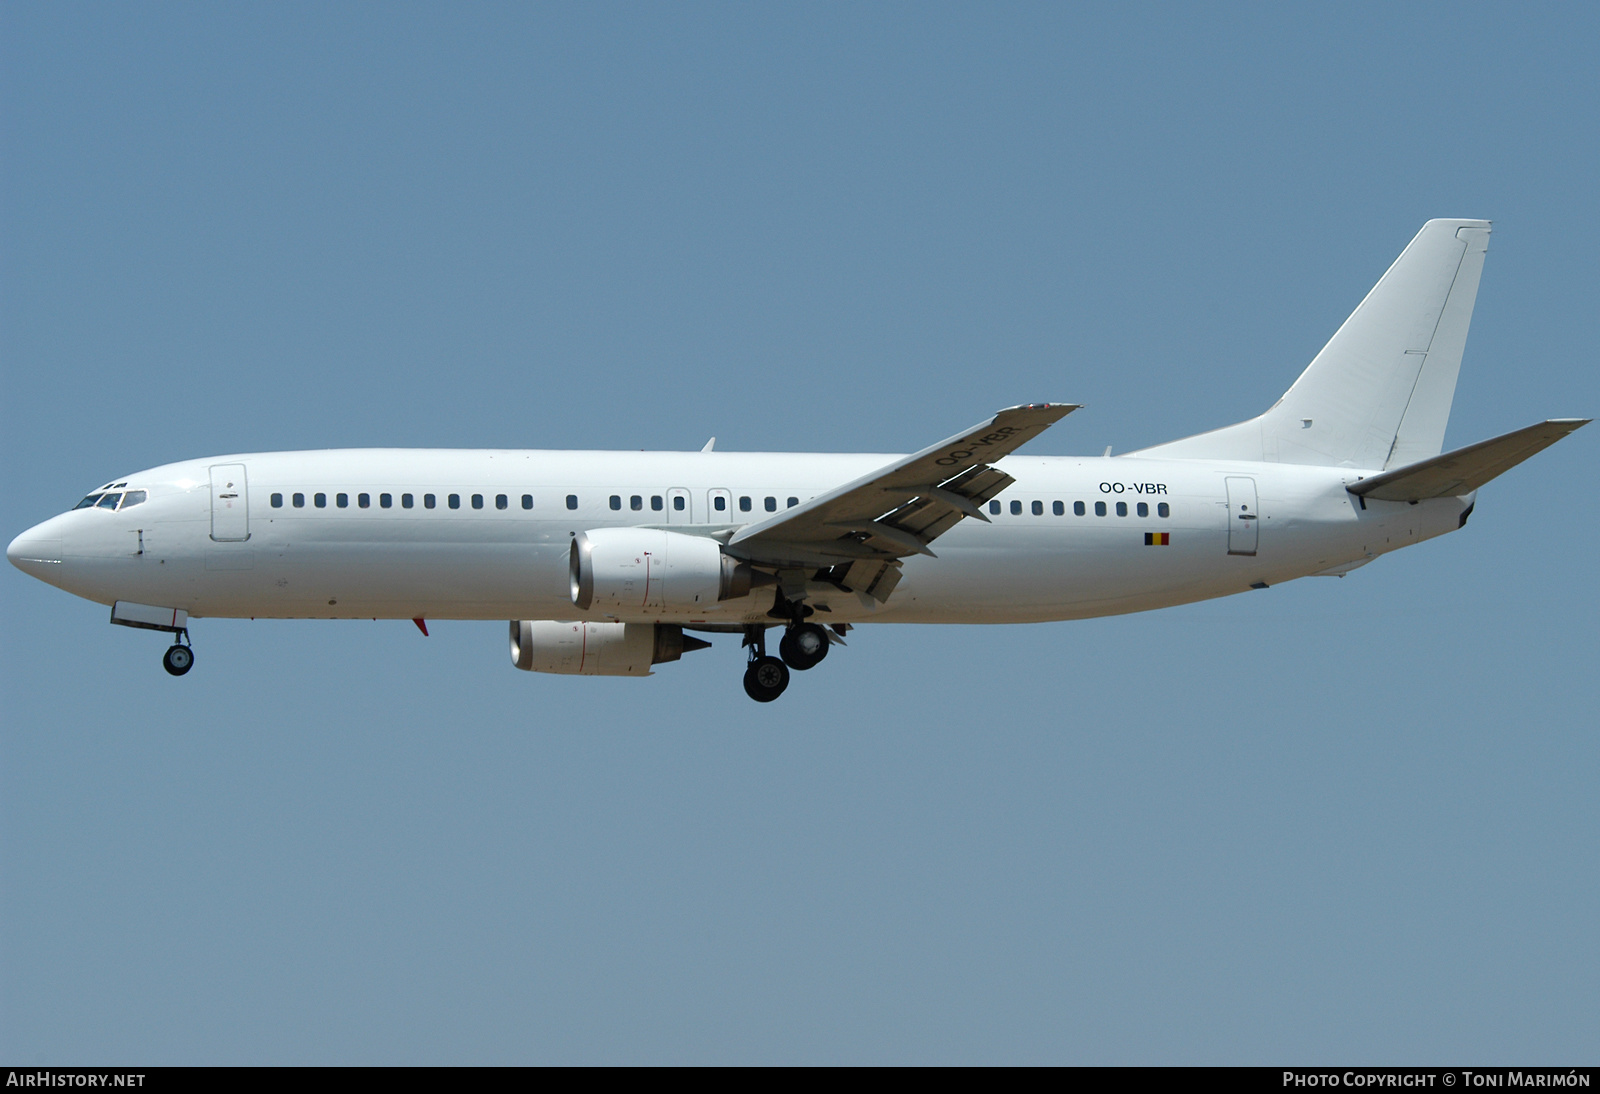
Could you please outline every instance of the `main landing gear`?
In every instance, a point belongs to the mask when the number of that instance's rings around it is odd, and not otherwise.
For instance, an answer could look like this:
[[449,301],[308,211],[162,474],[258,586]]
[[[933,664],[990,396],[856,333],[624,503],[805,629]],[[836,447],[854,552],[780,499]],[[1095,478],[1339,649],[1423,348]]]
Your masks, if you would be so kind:
[[780,658],[763,655],[750,660],[743,679],[744,687],[748,695],[757,702],[771,702],[780,696],[789,684],[790,673],[788,668]]
[[828,633],[818,624],[807,622],[789,625],[779,644],[779,653],[786,666],[798,671],[807,670],[817,665],[826,657],[829,647]]
[[746,626],[744,644],[750,651],[748,664],[744,675],[743,682],[746,693],[755,701],[764,703],[773,701],[780,696],[789,684],[790,672],[782,659],[766,654],[765,637],[765,626],[758,624]]
[[192,669],[194,657],[186,629],[176,633],[173,645],[168,648],[162,659],[163,667],[171,676],[182,676]]
[[[789,625],[779,643],[779,657],[769,656],[766,651],[764,625],[753,624],[746,627],[745,646],[751,651],[743,682],[747,694],[757,702],[771,702],[782,694],[790,682],[790,670],[805,671],[817,665],[826,657],[832,637],[824,627],[814,623],[796,621]],[[842,631],[844,624],[835,629]]]

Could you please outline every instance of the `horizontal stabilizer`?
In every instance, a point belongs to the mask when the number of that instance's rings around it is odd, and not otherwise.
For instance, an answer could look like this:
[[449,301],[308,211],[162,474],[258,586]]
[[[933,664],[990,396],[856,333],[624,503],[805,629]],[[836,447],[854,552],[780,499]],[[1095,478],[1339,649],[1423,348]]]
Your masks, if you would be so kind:
[[1415,502],[1431,498],[1466,495],[1588,423],[1590,419],[1554,419],[1361,480],[1346,487],[1350,493],[1378,500]]

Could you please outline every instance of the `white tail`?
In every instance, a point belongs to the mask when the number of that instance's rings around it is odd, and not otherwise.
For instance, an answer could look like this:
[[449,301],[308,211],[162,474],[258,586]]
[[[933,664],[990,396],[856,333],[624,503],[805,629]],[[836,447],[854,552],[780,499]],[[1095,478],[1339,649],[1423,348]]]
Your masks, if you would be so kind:
[[1480,220],[1430,220],[1281,399],[1265,413],[1248,421],[1129,454],[1194,459],[1244,460],[1370,468],[1398,467],[1440,454],[1490,232],[1490,222]]

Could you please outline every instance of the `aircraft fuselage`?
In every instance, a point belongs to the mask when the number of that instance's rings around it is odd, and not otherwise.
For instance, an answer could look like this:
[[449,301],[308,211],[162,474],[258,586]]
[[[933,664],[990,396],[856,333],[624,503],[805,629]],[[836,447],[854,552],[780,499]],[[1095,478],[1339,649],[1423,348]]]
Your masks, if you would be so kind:
[[[230,455],[166,465],[116,480],[114,493],[143,490],[145,502],[118,510],[91,506],[58,515],[18,537],[7,554],[29,573],[87,599],[173,606],[194,617],[462,619],[590,619],[723,626],[769,621],[774,595],[769,587],[686,614],[576,609],[567,573],[573,537],[596,528],[656,526],[714,538],[891,463],[895,455],[374,449]],[[963,520],[933,545],[938,558],[913,556],[904,563],[904,579],[887,603],[814,580],[805,596],[824,622],[1010,623],[1085,618],[1172,606],[1344,568],[1458,527],[1473,496],[1365,504],[1344,488],[1370,471],[1234,461],[1009,456],[995,464],[1017,481],[982,508],[989,521]]]

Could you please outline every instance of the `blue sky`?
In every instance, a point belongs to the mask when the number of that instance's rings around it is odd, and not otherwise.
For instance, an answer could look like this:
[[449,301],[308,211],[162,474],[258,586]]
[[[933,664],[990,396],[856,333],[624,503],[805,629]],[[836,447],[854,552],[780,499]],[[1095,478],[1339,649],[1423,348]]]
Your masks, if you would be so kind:
[[[868,628],[768,708],[747,701],[729,642],[638,681],[529,676],[508,664],[503,625],[210,621],[195,626],[196,672],[178,682],[159,671],[159,638],[105,625],[106,611],[8,570],[0,579],[9,629],[0,681],[0,1056],[19,1063],[878,1062],[1592,1062],[1600,1045],[1595,436],[1579,433],[1483,490],[1470,527],[1352,573],[1150,615],[1024,628]],[[237,451],[368,445],[672,449],[910,451],[1019,401],[1087,403],[1029,450],[1057,454],[1123,451],[1251,416],[1276,399],[1428,217],[1490,217],[1496,224],[1447,441],[1461,445],[1553,416],[1594,416],[1600,119],[1592,53],[1600,18],[1583,5],[6,5],[0,7],[0,341],[7,538],[118,474],[176,459]]]

